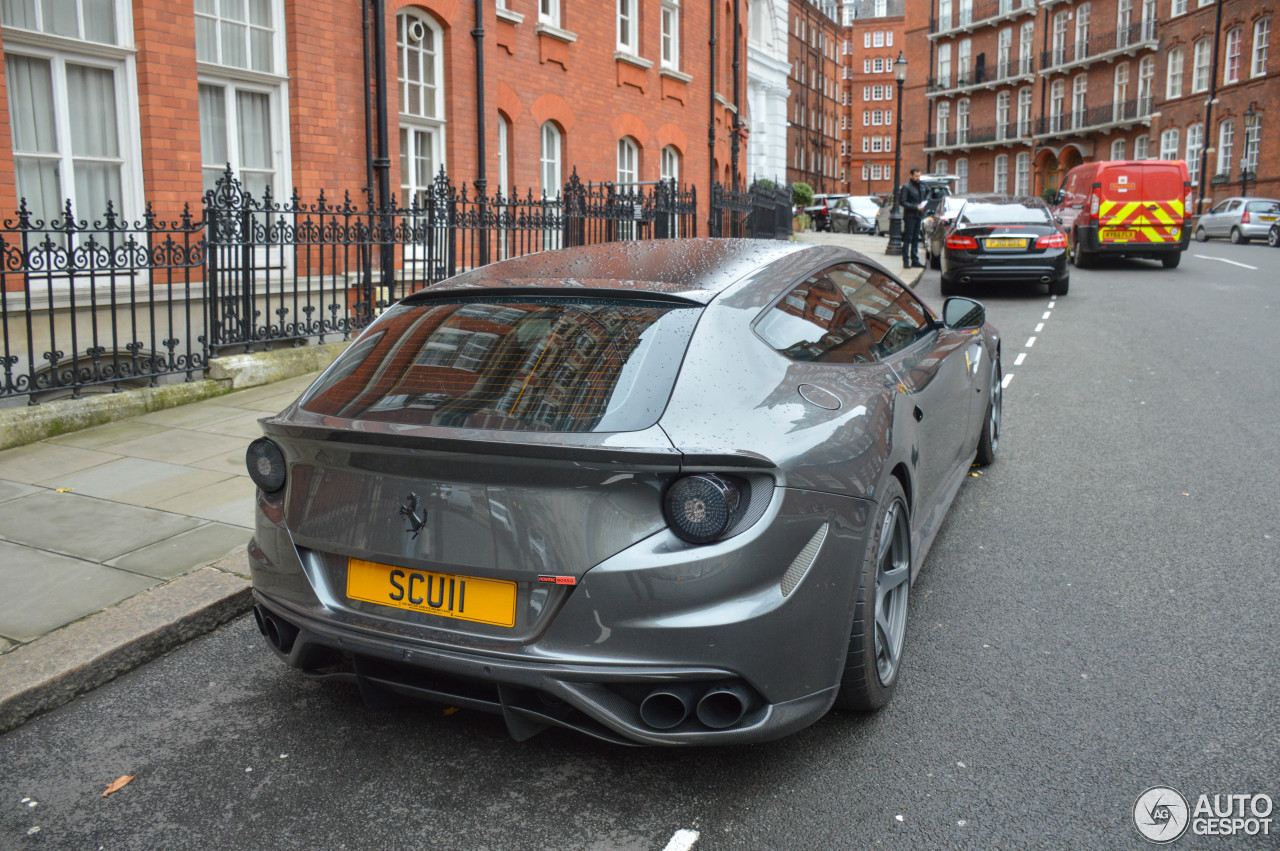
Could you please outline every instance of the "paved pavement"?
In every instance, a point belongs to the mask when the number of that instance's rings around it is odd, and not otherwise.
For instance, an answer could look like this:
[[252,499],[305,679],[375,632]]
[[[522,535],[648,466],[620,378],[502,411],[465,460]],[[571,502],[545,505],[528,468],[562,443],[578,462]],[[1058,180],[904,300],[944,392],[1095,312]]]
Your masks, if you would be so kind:
[[[208,400],[138,416],[0,452],[0,589],[0,727],[0,733],[102,684],[249,609],[246,546],[254,521],[254,490],[243,463],[246,444],[261,433],[256,420],[282,410],[316,377],[314,373]],[[796,236],[800,241],[843,245],[865,253],[899,273],[896,257],[884,257],[885,237],[808,232]],[[911,269],[901,276],[913,286],[923,270]]]
[[[888,238],[862,234],[854,235],[807,231],[796,235],[796,240],[810,243],[842,245],[863,253],[885,266],[888,270],[896,274],[908,285],[915,286],[924,272],[924,268],[901,269],[900,255],[885,255]],[[921,246],[921,259],[925,255]]]

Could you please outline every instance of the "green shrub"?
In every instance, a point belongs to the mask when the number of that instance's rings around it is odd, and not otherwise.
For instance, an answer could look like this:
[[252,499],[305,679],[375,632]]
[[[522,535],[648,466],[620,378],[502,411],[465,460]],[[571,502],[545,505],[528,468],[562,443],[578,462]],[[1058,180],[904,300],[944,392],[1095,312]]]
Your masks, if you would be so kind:
[[814,193],[813,189],[809,184],[802,182],[797,182],[793,184],[793,203],[802,207],[812,205],[814,198]]

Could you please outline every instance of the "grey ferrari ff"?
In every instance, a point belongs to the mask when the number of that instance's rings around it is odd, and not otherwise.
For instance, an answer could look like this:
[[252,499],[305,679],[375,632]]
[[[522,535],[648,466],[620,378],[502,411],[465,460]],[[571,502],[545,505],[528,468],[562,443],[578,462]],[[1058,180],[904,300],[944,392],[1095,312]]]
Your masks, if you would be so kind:
[[546,252],[488,265],[427,287],[389,308],[285,411],[264,421],[246,459],[258,491],[255,535],[249,546],[256,621],[273,650],[293,668],[354,682],[369,701],[408,695],[499,714],[517,740],[557,724],[617,743],[663,745],[757,742],[794,733],[831,709],[872,711],[889,700],[901,672],[911,584],[971,463],[995,460],[1001,424],[1000,338],[975,300],[951,298],[939,316],[874,260],[839,247],[752,240],[688,239],[619,243]]

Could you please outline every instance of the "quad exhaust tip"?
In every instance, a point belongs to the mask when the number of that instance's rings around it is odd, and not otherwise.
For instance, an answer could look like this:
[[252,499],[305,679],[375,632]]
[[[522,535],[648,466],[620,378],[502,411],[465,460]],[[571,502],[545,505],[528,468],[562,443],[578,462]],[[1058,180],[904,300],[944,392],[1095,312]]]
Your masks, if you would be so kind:
[[744,686],[737,684],[729,684],[710,689],[697,704],[697,717],[702,724],[713,729],[724,729],[737,723],[746,712],[750,702],[750,695]]
[[253,610],[256,623],[260,631],[276,651],[287,656],[291,651],[299,632],[298,627],[274,615],[260,605],[255,605]]
[[699,689],[691,685],[663,686],[652,690],[640,704],[640,719],[649,727],[659,730],[670,730],[681,725],[692,715],[705,727],[718,730],[734,726],[744,717],[754,702],[751,691],[745,686],[736,682],[712,686],[699,696]]
[[646,696],[640,705],[640,713],[642,721],[652,728],[662,730],[671,729],[681,724],[689,716],[694,704],[694,692],[691,686],[673,686],[655,689]]

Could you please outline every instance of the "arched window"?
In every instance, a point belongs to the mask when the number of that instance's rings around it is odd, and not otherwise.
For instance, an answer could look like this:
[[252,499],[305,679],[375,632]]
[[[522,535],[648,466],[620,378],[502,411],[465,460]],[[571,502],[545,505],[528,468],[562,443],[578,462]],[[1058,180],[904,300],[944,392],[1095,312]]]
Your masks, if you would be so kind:
[[442,57],[442,33],[438,25],[428,16],[412,11],[402,11],[396,17],[396,30],[398,66],[401,180],[402,200],[411,202],[428,188],[437,171],[445,165],[445,99]]
[[1199,185],[1200,161],[1204,146],[1204,127],[1202,123],[1192,124],[1188,129],[1186,140],[1185,158],[1188,168],[1191,185]]
[[504,114],[498,113],[498,189],[504,198],[508,197],[510,192],[510,154],[509,149],[510,129],[508,120]]
[[1191,85],[1191,93],[1197,93],[1207,91],[1209,84],[1212,43],[1210,39],[1206,37],[1195,42],[1193,50],[1193,73]]
[[1075,32],[1074,59],[1079,60],[1089,56],[1089,39],[1091,10],[1089,2],[1078,6],[1075,12]]
[[1134,141],[1134,160],[1144,160],[1149,158],[1149,149],[1150,137],[1144,134],[1137,137]]
[[994,174],[993,191],[997,193],[1004,194],[1008,192],[1008,154],[1000,154],[995,157],[994,164]]
[[639,151],[636,142],[630,137],[624,137],[618,140],[617,151],[617,183],[624,186],[631,185],[638,182],[639,166]]
[[934,173],[941,175],[949,174],[949,164],[947,160],[938,160],[935,165],[934,169]]
[[1160,159],[1165,160],[1174,160],[1178,159],[1180,131],[1176,128],[1171,128],[1164,131],[1161,135]]
[[1125,140],[1121,138],[1113,140],[1111,144],[1110,153],[1110,159],[1114,161],[1125,160]]
[[562,134],[558,126],[553,121],[547,121],[542,125],[540,133],[540,164],[541,186],[544,196],[550,199],[559,198],[562,188]]
[[680,170],[680,155],[678,151],[674,146],[668,145],[663,148],[661,152],[661,165],[660,177],[664,180],[674,181],[678,183]]

